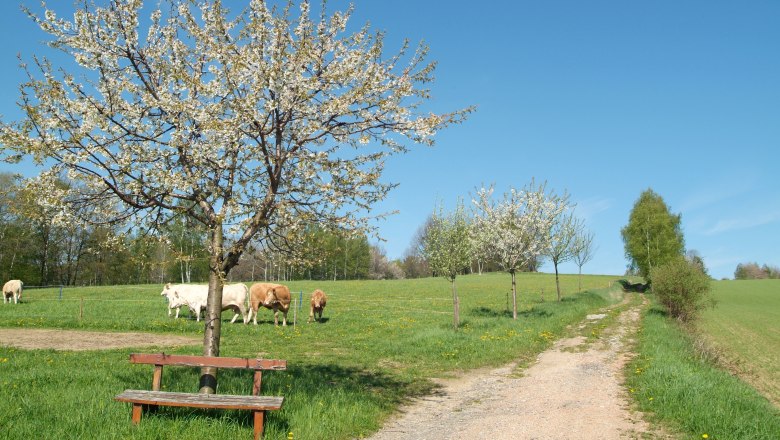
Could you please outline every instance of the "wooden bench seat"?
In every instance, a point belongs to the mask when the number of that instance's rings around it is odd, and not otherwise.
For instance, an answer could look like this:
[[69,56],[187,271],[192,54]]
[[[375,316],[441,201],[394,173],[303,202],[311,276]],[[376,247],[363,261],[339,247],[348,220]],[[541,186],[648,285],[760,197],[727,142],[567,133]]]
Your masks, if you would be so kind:
[[205,408],[250,410],[254,411],[277,410],[281,409],[284,399],[283,397],[210,394],[204,394],[160,391],[132,390],[128,390],[116,396],[115,400],[138,404]]
[[[189,407],[211,409],[233,409],[254,411],[254,436],[256,440],[262,437],[265,411],[281,409],[284,401],[283,397],[260,395],[263,370],[286,370],[286,361],[280,360],[175,355],[157,354],[130,354],[130,363],[149,364],[155,365],[152,382],[152,390],[127,390],[116,396],[115,400],[132,404],[132,423],[139,424],[145,406],[153,407],[162,406]],[[164,365],[178,366],[250,369],[255,371],[251,395],[235,395],[191,393],[160,391]]]

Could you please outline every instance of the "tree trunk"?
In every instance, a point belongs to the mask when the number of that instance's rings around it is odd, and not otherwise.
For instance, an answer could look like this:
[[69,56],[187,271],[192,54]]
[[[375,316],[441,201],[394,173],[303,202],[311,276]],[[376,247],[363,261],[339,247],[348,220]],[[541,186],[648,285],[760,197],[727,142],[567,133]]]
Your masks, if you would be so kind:
[[581,292],[581,267],[583,266],[579,266],[578,279],[578,292]]
[[459,299],[457,293],[454,277],[451,282],[452,285],[453,301],[454,312],[453,317],[453,322],[454,330],[457,331],[459,327]]
[[[209,290],[206,310],[204,336],[204,356],[219,356],[221,329],[222,296],[225,276],[223,269],[223,238],[221,225],[216,225],[210,231],[210,247],[211,255],[209,265]],[[216,394],[217,382],[217,369],[212,367],[205,367],[201,369],[200,388],[199,392],[205,394]]]
[[518,315],[517,312],[517,304],[516,283],[516,275],[514,270],[513,270],[509,273],[511,273],[512,281],[512,290],[513,312],[513,319],[516,320]]
[[559,275],[558,271],[557,262],[553,261],[554,265],[557,294],[557,298],[558,302],[561,302],[561,293],[559,279]]

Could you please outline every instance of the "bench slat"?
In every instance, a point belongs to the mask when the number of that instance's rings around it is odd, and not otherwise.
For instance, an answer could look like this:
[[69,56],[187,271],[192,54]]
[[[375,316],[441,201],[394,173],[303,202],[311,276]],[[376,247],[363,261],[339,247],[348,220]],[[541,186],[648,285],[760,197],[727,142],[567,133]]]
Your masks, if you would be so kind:
[[142,390],[125,390],[124,392],[116,396],[114,400],[139,404],[206,408],[225,409],[237,409],[258,411],[263,410],[280,410],[285,397],[212,394],[186,393]]
[[287,360],[261,359],[254,359],[227,357],[220,357],[177,355],[173,355],[162,353],[146,354],[134,353],[130,355],[130,362],[138,364],[171,365],[198,367],[235,368],[261,370],[285,370],[287,365]]

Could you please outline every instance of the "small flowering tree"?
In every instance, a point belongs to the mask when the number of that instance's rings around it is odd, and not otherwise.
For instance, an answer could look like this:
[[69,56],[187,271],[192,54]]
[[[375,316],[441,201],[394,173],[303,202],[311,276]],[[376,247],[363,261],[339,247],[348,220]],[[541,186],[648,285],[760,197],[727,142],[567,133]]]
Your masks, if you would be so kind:
[[445,277],[451,284],[453,299],[453,326],[456,331],[459,326],[459,299],[457,293],[455,281],[458,274],[462,273],[471,263],[471,242],[469,241],[470,225],[463,203],[459,202],[454,213],[445,214],[441,206],[432,216],[426,234],[423,240],[423,254],[434,274]]
[[[424,85],[431,82],[435,64],[425,61],[428,49],[424,46],[409,54],[405,44],[393,57],[383,57],[383,36],[366,26],[351,34],[346,29],[351,10],[327,15],[324,8],[318,19],[312,19],[308,1],[301,1],[299,14],[294,13],[293,0],[280,12],[260,0],[253,0],[235,16],[218,1],[161,0],[146,20],[141,16],[142,0],[107,0],[104,8],[92,0],[79,0],[72,19],[59,18],[53,9],[29,16],[54,39],[49,45],[73,57],[74,67],[55,68],[47,59],[35,58],[33,68],[25,66],[29,80],[21,86],[20,107],[27,117],[18,123],[0,123],[0,138],[8,162],[28,155],[47,168],[36,181],[42,197],[53,204],[90,205],[92,214],[108,221],[132,220],[134,225],[155,228],[177,216],[187,216],[203,225],[208,237],[209,291],[204,339],[204,355],[219,356],[222,284],[254,237],[271,247],[285,248],[309,224],[354,231],[369,229],[367,210],[395,185],[380,182],[385,156],[406,151],[405,142],[432,144],[435,132],[463,119],[470,109],[440,115],[418,111],[430,96]],[[78,191],[52,195],[47,182],[64,173],[72,180],[83,182]],[[213,392],[213,387],[203,386],[202,392]]]
[[517,319],[517,305],[516,272],[529,262],[547,252],[549,248],[551,228],[567,207],[568,195],[560,196],[546,192],[546,183],[536,186],[533,181],[521,191],[511,187],[509,192],[505,193],[502,202],[493,201],[493,188],[481,188],[473,201],[476,210],[474,231],[476,235],[475,242],[486,249],[489,256],[505,271],[512,275],[513,319]]
[[561,215],[553,225],[550,232],[550,243],[546,254],[552,261],[554,266],[557,296],[557,300],[561,302],[561,292],[559,278],[558,265],[572,259],[574,250],[573,246],[574,240],[578,233],[582,228],[582,222],[575,217],[573,211],[567,214]]
[[593,242],[594,236],[592,232],[585,232],[585,230],[579,230],[574,239],[572,246],[572,259],[578,267],[578,291],[581,291],[581,283],[582,267],[586,264],[591,261],[594,256],[595,249],[593,247]]

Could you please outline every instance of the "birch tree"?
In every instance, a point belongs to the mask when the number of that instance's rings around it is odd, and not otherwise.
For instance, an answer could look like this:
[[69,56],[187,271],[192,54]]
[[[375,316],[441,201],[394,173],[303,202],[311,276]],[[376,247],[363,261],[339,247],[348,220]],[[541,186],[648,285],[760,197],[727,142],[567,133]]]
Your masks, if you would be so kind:
[[576,218],[572,210],[569,213],[561,215],[551,228],[549,247],[546,254],[551,260],[554,266],[557,295],[557,300],[561,302],[561,291],[560,287],[558,265],[573,258],[573,244],[574,240],[582,226],[581,221]]
[[456,331],[459,326],[459,301],[455,281],[457,276],[470,266],[472,256],[471,249],[471,243],[469,239],[470,225],[466,211],[461,200],[457,206],[455,211],[451,213],[445,213],[442,206],[432,216],[422,243],[423,253],[430,267],[434,274],[446,278],[451,284],[453,300],[453,327]]
[[513,319],[517,319],[517,303],[516,272],[531,261],[547,252],[550,245],[550,232],[553,225],[566,208],[568,201],[568,195],[559,196],[551,192],[547,193],[545,183],[538,186],[533,182],[520,190],[513,188],[503,195],[503,200],[498,202],[493,199],[493,187],[479,189],[473,201],[475,208],[475,240],[500,267],[511,275],[512,285]]
[[[209,288],[203,355],[219,356],[222,287],[226,277],[254,237],[280,249],[309,223],[336,224],[345,230],[370,230],[368,209],[386,196],[395,184],[381,181],[386,156],[406,152],[409,144],[432,145],[435,132],[464,119],[470,108],[449,113],[424,113],[435,63],[427,61],[428,47],[403,45],[395,55],[385,56],[383,33],[372,32],[367,24],[354,32],[346,30],[352,9],[328,15],[323,1],[320,17],[313,18],[308,0],[296,7],[291,0],[280,11],[261,0],[251,0],[246,8],[234,15],[220,1],[160,0],[156,7],[142,0],[77,0],[74,16],[65,19],[44,5],[42,13],[28,12],[37,25],[51,36],[50,46],[72,57],[74,63],[56,67],[47,58],[36,57],[24,68],[29,78],[22,84],[19,105],[26,116],[20,122],[0,123],[0,137],[7,162],[28,156],[46,168],[36,180],[47,202],[89,206],[106,221],[130,220],[139,227],[156,227],[181,214],[200,222],[208,232]],[[81,191],[58,195],[46,194],[47,181],[63,173],[84,184]],[[201,392],[213,392],[216,381],[213,371],[203,371]],[[144,2],[151,11],[147,17],[140,15]]]
[[684,255],[685,246],[681,223],[681,214],[673,214],[661,196],[650,189],[643,191],[631,210],[628,224],[621,230],[626,256],[634,267],[638,268],[639,274],[651,283],[650,273],[653,267],[662,265]]

